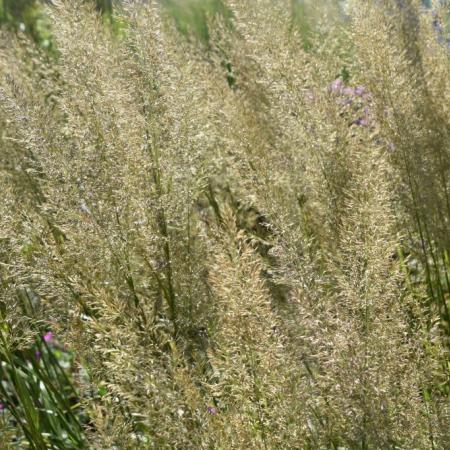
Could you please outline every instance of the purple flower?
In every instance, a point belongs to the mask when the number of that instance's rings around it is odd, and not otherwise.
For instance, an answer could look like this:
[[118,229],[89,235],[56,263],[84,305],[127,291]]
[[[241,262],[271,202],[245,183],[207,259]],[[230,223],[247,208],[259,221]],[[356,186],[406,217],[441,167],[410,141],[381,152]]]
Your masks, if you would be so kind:
[[0,402],[0,412],[4,411],[6,408],[5,404]]
[[340,93],[344,87],[344,84],[342,80],[338,78],[339,79],[335,79],[331,84],[331,88],[332,92],[335,92]]
[[212,415],[216,415],[217,413],[217,409],[214,407],[209,406],[207,409],[207,412]]
[[36,350],[35,353],[35,359],[38,361],[40,361],[42,354],[39,350]]
[[351,96],[355,94],[355,89],[354,89],[350,87],[345,87],[342,92],[346,95],[347,95]]
[[367,91],[365,89],[364,86],[357,86],[354,91],[356,95],[361,96]]
[[52,341],[54,337],[54,334],[50,331],[45,334],[44,333],[43,340],[47,343],[48,343]]
[[367,126],[369,124],[367,119],[365,118],[359,118],[352,123],[359,126]]

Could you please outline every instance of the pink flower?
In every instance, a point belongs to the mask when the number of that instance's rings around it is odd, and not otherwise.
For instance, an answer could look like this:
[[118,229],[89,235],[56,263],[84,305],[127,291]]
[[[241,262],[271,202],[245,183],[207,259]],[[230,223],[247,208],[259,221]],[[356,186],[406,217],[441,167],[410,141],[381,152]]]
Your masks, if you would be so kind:
[[214,407],[209,406],[207,409],[207,412],[212,415],[216,415],[217,413],[217,409]]
[[54,337],[54,334],[50,331],[43,335],[43,340],[48,343],[52,341]]

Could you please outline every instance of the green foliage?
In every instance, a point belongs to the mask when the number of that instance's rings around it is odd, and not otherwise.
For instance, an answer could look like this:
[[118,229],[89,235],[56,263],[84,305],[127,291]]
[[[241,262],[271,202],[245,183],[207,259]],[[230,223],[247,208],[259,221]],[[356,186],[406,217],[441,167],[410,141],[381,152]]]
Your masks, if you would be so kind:
[[71,364],[71,360],[59,350],[54,349],[43,341],[38,340],[35,346],[27,350],[8,352],[5,336],[2,331],[1,342],[2,351],[0,357],[2,365],[0,372],[2,383],[0,390],[3,410],[2,414],[3,428],[13,423],[18,429],[13,436],[20,446],[26,446],[26,441],[30,447],[35,449],[54,448],[80,449],[85,447],[84,433],[82,427],[82,415],[77,404],[78,397],[69,379],[71,375],[62,366]]
[[229,13],[220,0],[190,0],[186,1],[174,0],[163,0],[163,4],[167,9],[169,13],[174,19],[179,30],[183,35],[187,36],[192,35],[204,42],[208,42],[210,35],[208,27],[208,18],[218,14],[229,18]]

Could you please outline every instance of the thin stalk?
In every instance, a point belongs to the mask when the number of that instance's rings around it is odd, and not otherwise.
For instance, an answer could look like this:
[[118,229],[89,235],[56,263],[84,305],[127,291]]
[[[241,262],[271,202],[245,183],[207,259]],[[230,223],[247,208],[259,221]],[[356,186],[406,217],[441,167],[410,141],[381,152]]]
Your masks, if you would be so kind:
[[[170,313],[170,317],[174,327],[174,332],[176,336],[178,334],[177,315],[176,298],[173,283],[173,275],[172,271],[170,242],[164,206],[158,204],[157,213],[157,224],[164,241],[163,246],[163,251],[165,262],[166,287],[166,300],[168,304]],[[158,146],[147,145],[147,148],[152,158],[154,165],[152,172],[152,176],[155,186],[158,200],[161,201],[163,192],[161,177],[161,171],[160,167]],[[146,132],[146,138],[149,142],[149,136]]]

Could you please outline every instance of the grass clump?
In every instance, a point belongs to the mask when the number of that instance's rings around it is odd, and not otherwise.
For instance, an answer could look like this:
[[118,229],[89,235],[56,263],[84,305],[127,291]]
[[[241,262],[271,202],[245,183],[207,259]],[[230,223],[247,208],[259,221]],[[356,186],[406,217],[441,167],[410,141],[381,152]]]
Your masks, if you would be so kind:
[[[180,36],[183,29],[158,2],[124,2],[109,22],[120,23],[120,34],[102,18],[91,3],[60,1],[47,9],[55,52],[51,54],[21,35],[5,31],[0,35],[0,168],[1,202],[0,229],[2,424],[7,445],[40,448],[326,449],[447,448],[449,415],[448,328],[448,243],[447,166],[450,151],[448,135],[449,53],[433,29],[434,16],[424,12],[416,1],[349,2],[344,13],[334,1],[320,5],[328,12],[307,31],[294,25],[300,9],[290,1],[223,1],[227,16],[208,16],[207,44]],[[50,330],[58,339],[47,346]]]

